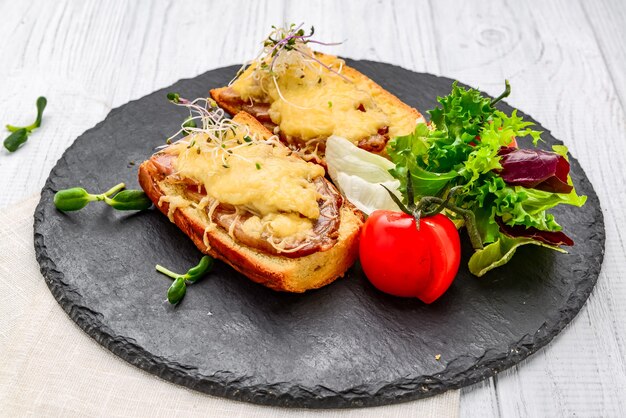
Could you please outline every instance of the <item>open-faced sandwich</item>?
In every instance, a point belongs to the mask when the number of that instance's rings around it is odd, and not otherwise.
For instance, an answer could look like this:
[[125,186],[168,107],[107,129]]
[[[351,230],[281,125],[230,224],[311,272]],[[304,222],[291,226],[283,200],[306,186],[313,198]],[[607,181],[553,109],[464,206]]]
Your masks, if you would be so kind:
[[281,140],[305,159],[323,163],[326,139],[332,135],[344,137],[362,149],[376,153],[384,152],[388,139],[413,133],[417,122],[424,122],[423,116],[415,109],[409,106],[358,71],[345,65],[343,60],[334,56],[312,51],[307,44],[318,42],[311,39],[312,33],[307,36],[301,28],[292,25],[288,28],[276,28],[265,41],[263,52],[244,69],[229,86],[211,90],[211,94],[218,104],[232,114],[244,111],[252,115],[278,136]]
[[139,181],[141,186],[156,206],[190,238],[202,252],[222,260],[254,281],[276,290],[299,292],[321,287],[341,276],[355,262],[358,252],[358,236],[362,221],[361,215],[336,189],[326,178],[323,167],[303,160],[282,143],[258,121],[247,113],[240,113],[231,120],[223,118],[223,112],[204,100],[205,105],[176,99],[199,115],[201,126],[197,128],[185,128],[187,136],[157,152],[139,167]]

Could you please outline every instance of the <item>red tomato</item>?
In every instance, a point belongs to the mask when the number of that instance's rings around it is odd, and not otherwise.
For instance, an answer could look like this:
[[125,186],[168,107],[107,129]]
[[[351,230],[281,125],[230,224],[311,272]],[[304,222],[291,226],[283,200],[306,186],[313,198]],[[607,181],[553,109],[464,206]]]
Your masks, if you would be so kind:
[[453,223],[445,216],[440,214],[420,219],[420,229],[416,229],[416,223],[413,217],[402,212],[377,210],[370,215],[363,227],[360,240],[360,261],[366,276],[375,287],[383,292],[402,297],[416,297],[426,303],[431,303],[437,299],[448,289],[455,277],[460,263],[460,241],[458,232]]

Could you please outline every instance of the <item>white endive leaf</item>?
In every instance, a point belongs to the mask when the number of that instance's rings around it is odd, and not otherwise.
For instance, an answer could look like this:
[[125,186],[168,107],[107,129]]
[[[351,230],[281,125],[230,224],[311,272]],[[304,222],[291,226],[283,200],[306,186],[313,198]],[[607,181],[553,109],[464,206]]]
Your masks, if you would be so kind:
[[329,175],[344,196],[360,210],[368,215],[376,209],[400,210],[382,185],[383,185],[400,197],[398,190],[400,183],[387,171],[395,167],[392,162],[378,155],[370,153],[357,147],[347,139],[336,136],[330,136],[326,144],[326,159]]

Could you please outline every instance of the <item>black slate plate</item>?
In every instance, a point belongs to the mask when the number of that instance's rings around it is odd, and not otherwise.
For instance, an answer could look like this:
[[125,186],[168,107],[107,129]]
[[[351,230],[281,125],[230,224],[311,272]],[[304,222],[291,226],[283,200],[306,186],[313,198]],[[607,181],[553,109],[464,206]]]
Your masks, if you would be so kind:
[[[206,96],[208,89],[226,84],[238,68],[229,66],[189,79],[113,110],[106,119],[77,139],[51,172],[35,214],[35,244],[37,257],[49,288],[70,317],[94,339],[123,359],[162,378],[210,394],[262,404],[320,408],[382,405],[424,397],[477,382],[515,364],[548,343],[579,311],[597,280],[602,261],[605,236],[602,212],[596,194],[577,161],[572,159],[572,176],[579,192],[590,197],[583,209],[557,209],[554,213],[576,244],[567,255],[534,246],[522,247],[511,262],[479,280],[469,274],[466,267],[470,249],[465,238],[463,264],[451,289],[437,302],[428,306],[415,299],[400,299],[376,292],[356,265],[346,277],[327,287],[301,295],[276,293],[255,284],[220,262],[208,277],[190,287],[184,301],[175,309],[164,301],[170,281],[153,270],[157,262],[181,272],[197,262],[201,255],[188,238],[156,210],[134,214],[122,213],[95,204],[79,212],[63,214],[55,210],[52,201],[54,191],[77,185],[100,192],[121,181],[137,188],[135,163],[144,160],[175,131],[185,112],[165,101],[165,92],[176,91],[187,97]],[[434,106],[437,95],[448,94],[452,80],[375,62],[347,61],[419,110]],[[561,143],[542,127],[547,145]]]

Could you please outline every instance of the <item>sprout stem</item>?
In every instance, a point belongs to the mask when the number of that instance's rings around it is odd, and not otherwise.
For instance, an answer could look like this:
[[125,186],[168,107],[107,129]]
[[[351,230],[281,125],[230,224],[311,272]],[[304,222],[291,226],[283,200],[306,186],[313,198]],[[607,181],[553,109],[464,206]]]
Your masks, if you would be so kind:
[[106,197],[110,197],[112,195],[125,188],[125,183],[122,182],[113,187],[104,193],[102,195]]
[[42,96],[37,99],[36,104],[37,110],[37,114],[35,122],[27,126],[21,127],[8,124],[6,125],[6,129],[11,132],[15,132],[21,129],[24,129],[30,133],[35,129],[40,127],[42,118],[43,112],[47,104],[47,99]]
[[157,264],[155,268],[156,268],[157,271],[166,275],[167,276],[173,278],[171,279],[176,279],[181,276],[181,275],[174,272],[162,266]]
[[5,126],[7,130],[11,132],[15,132],[21,129],[25,129],[28,130],[27,127],[21,127],[8,124]]
[[38,127],[35,122],[33,124],[21,127],[8,124],[5,126],[8,131],[13,132],[18,131],[16,130],[24,129],[28,131],[29,133],[31,132]]

